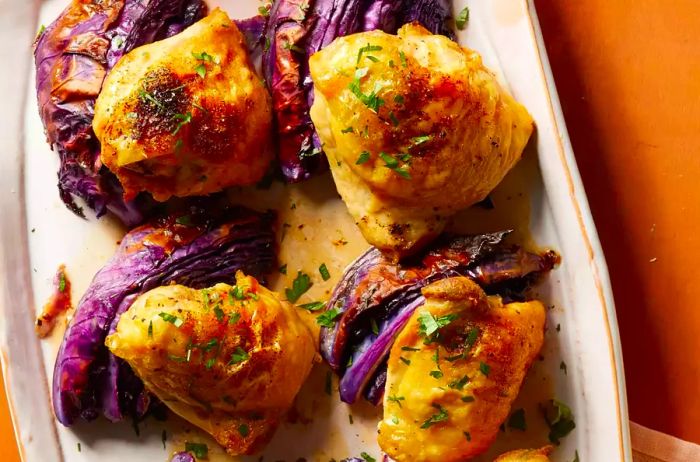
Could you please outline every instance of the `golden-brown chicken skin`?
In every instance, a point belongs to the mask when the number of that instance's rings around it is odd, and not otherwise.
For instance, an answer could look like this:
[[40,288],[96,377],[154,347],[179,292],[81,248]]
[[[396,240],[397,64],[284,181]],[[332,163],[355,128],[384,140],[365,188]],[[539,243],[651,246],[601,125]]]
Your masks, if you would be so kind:
[[396,36],[375,30],[339,38],[310,58],[309,65],[315,89],[315,101],[311,111],[311,116],[324,147],[339,192],[368,242],[387,253],[400,256],[413,252],[441,232],[452,214],[483,199],[492,191],[519,159],[533,130],[533,120],[524,107],[515,101],[483,64],[480,55],[440,35],[433,35],[419,25],[410,24],[401,28]]
[[255,71],[246,49],[243,35],[225,13],[217,9],[205,18],[173,37],[135,49],[121,59],[107,77],[96,103],[93,128],[101,144],[101,160],[122,182],[127,200],[141,191],[149,191],[156,200],[163,201],[173,196],[203,195],[219,191],[229,186],[254,184],[264,176],[273,155],[270,147],[272,118],[271,99],[267,90]]
[[459,277],[436,282],[422,289],[427,302],[415,312],[392,346],[389,358],[383,420],[379,424],[379,444],[384,452],[398,462],[453,462],[464,461],[485,451],[493,443],[529,368],[542,346],[545,321],[545,308],[539,301],[503,305],[499,297],[487,297],[480,287],[467,278]]
[[537,449],[523,449],[511,451],[500,456],[493,462],[549,462],[550,460],[548,456],[552,452],[553,448],[552,446],[547,446]]
[[117,356],[127,361],[149,390],[177,414],[208,432],[232,455],[256,453],[268,442],[280,421],[291,406],[295,397],[310,371],[316,355],[316,339],[291,305],[280,300],[276,294],[264,288],[253,277],[246,277],[239,273],[235,288],[223,283],[201,291],[177,285],[156,288],[140,296],[120,319],[115,333],[107,338],[106,345]]

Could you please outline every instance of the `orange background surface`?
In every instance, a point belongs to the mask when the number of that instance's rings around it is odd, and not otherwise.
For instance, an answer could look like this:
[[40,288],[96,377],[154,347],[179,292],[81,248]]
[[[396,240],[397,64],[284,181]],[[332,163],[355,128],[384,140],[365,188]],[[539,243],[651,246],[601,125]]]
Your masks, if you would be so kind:
[[[621,332],[631,419],[645,426],[700,444],[700,308],[695,291],[699,289],[697,268],[700,258],[700,32],[700,0],[536,0],[537,7],[568,128],[610,270]],[[3,462],[18,462],[6,401],[0,397],[0,457]]]

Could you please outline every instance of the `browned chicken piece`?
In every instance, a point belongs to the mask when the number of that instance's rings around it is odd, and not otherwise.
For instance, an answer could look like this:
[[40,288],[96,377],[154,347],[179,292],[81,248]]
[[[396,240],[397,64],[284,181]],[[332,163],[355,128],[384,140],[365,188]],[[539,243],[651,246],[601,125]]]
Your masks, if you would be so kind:
[[479,54],[439,35],[433,35],[418,24],[407,24],[395,36],[377,30],[341,37],[309,59],[309,66],[315,89],[315,101],[311,109],[311,116],[324,147],[338,191],[368,242],[387,254],[400,257],[416,251],[441,233],[453,214],[485,198],[497,185],[520,158],[534,128],[533,118],[500,84],[491,71],[485,67]]
[[316,355],[316,339],[294,308],[251,278],[238,273],[236,287],[221,283],[203,291],[177,285],[159,287],[140,296],[120,319],[115,333],[107,338],[106,345],[117,356],[127,361],[149,390],[177,414],[209,433],[232,455],[255,453],[264,447],[291,406],[296,395],[309,374]]
[[243,35],[225,13],[217,9],[207,17],[173,37],[137,48],[122,58],[107,77],[96,103],[93,128],[101,144],[101,160],[122,182],[127,200],[141,191],[149,191],[156,200],[163,201],[173,196],[206,195],[231,186],[254,184],[263,177],[272,158],[271,139],[272,110],[269,93],[255,71],[246,48]]
[[523,449],[511,451],[500,456],[493,462],[549,462],[549,454],[553,451],[553,446],[547,446],[537,449]]
[[538,301],[503,304],[500,297],[488,297],[480,287],[467,278],[457,277],[436,282],[424,288],[425,304],[418,308],[397,338],[390,352],[386,389],[384,397],[384,416],[379,425],[379,443],[383,451],[398,462],[458,462],[467,460],[486,451],[495,439],[518,393],[526,373],[539,352],[543,342],[546,308]]

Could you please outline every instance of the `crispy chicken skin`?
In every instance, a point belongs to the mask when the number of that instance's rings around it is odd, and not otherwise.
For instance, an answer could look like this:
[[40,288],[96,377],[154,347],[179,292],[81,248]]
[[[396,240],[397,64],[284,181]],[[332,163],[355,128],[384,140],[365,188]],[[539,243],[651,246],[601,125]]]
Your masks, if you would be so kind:
[[127,361],[148,389],[177,414],[208,432],[232,455],[256,453],[268,442],[310,372],[316,353],[316,340],[292,306],[280,300],[276,294],[264,288],[253,278],[238,273],[235,288],[223,283],[201,291],[177,285],[156,288],[140,296],[120,319],[116,332],[107,338],[106,345],[117,356]]
[[141,191],[149,191],[156,200],[163,201],[173,196],[203,195],[219,191],[228,186],[254,184],[264,176],[272,157],[270,146],[272,117],[270,96],[261,80],[256,74],[246,49],[243,35],[225,13],[217,9],[207,17],[173,37],[135,49],[121,59],[107,77],[96,103],[93,127],[102,147],[101,161],[120,178],[128,200]]
[[385,252],[399,257],[411,253],[439,234],[452,214],[485,198],[497,185],[520,158],[533,130],[533,120],[525,108],[515,101],[483,64],[480,55],[442,36],[432,34],[416,23],[401,28],[396,35],[373,31],[342,37],[311,57],[309,65],[315,88],[315,101],[311,111],[311,116],[324,147],[339,192],[368,242]]
[[493,462],[549,462],[549,454],[553,451],[553,446],[547,446],[537,449],[523,449],[511,451],[500,456]]
[[[379,443],[383,451],[398,462],[456,462],[466,460],[483,452],[492,444],[516,397],[526,373],[542,346],[545,320],[545,307],[538,301],[503,305],[500,297],[488,297],[479,286],[467,278],[457,277],[436,282],[422,289],[427,302],[416,311],[398,337],[390,352],[384,407],[384,416],[379,425]],[[424,326],[430,326],[430,317],[437,321],[452,320],[431,336],[426,336]]]

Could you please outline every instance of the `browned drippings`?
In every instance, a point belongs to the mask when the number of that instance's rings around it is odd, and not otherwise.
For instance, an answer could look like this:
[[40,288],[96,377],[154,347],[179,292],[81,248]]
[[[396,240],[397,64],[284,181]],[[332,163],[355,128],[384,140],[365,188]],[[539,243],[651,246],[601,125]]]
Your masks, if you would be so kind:
[[71,298],[71,284],[69,279],[65,270],[65,265],[61,264],[58,268],[53,280],[54,292],[44,306],[42,312],[37,318],[35,327],[37,334],[40,338],[44,338],[51,334],[58,318],[72,307]]

